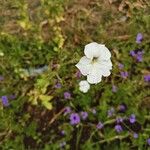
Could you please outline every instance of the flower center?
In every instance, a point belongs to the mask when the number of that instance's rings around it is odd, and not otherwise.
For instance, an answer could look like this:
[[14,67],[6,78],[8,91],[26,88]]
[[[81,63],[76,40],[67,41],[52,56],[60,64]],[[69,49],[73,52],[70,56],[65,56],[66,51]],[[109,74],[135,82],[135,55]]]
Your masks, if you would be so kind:
[[98,57],[93,57],[92,62],[92,64],[96,63],[98,61]]

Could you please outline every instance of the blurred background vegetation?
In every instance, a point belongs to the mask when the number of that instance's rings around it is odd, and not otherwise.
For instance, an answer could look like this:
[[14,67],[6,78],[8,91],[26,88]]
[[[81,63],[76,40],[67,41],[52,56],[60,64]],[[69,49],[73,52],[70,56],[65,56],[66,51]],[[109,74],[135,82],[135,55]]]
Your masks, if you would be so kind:
[[[144,81],[144,75],[150,74],[150,37],[150,2],[147,0],[31,0],[0,0],[0,76],[4,78],[0,80],[0,96],[5,96],[9,97],[9,106],[5,107],[1,101],[0,106],[0,149],[22,150],[27,149],[43,149],[47,150],[64,149],[91,149],[132,150],[137,149],[142,150],[149,149],[146,140],[150,134],[150,84]],[[85,77],[76,78],[77,69],[75,65],[83,54],[84,45],[93,41],[105,44],[110,50],[112,54],[113,69],[110,77],[105,79],[99,84],[91,87],[90,91],[86,94],[82,94],[78,89],[78,82]],[[83,110],[89,113],[88,121],[82,123],[76,127],[72,127],[69,123],[69,118],[63,115],[63,111],[66,106],[70,106],[75,112],[79,112]],[[126,117],[133,113],[136,114],[138,122],[132,126],[126,124],[127,128],[118,138],[113,128],[114,124],[114,119],[119,116]],[[117,111],[119,104],[125,104],[128,110],[123,114],[116,114],[111,118],[107,118],[107,111],[112,107]],[[142,63],[138,63],[129,55],[130,51],[139,49],[144,51]],[[124,70],[129,72],[129,76],[127,79],[122,79],[118,67],[119,62],[124,64]],[[99,120],[106,122],[106,127],[102,133],[95,130],[95,126]],[[136,44],[136,35],[141,32],[144,38],[141,44]],[[64,100],[63,92],[68,91],[71,93],[71,100]],[[130,130],[139,134],[139,138],[135,140],[129,133]],[[112,91],[112,85],[116,85],[118,90],[115,94]],[[92,115],[91,110],[94,107],[97,111],[96,117]],[[56,90],[55,86],[59,82],[63,86]],[[66,135],[62,136],[59,132],[66,130]],[[68,143],[60,147],[60,145],[63,141]]]

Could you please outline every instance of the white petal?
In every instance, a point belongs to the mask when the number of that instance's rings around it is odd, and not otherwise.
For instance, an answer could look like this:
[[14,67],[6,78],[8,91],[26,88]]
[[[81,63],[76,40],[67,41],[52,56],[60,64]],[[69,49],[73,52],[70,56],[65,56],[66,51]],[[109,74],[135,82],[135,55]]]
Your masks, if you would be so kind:
[[99,68],[106,68],[110,70],[112,69],[112,63],[110,59],[108,60],[103,60],[99,59],[97,63],[99,64],[97,64]]
[[101,72],[101,73],[104,77],[108,77],[111,73],[110,70],[106,69],[102,69]]
[[98,69],[97,70],[99,73],[100,74],[104,76],[104,77],[108,77],[111,73],[110,70],[112,69],[112,65],[111,61],[100,61],[102,62],[98,62],[94,64],[94,67]]
[[90,88],[90,84],[85,80],[82,81],[81,80],[79,84],[80,88],[79,86],[80,91],[83,91],[81,92],[86,93]]
[[88,76],[87,74],[87,81],[91,84],[96,84],[100,82],[101,82],[102,74],[101,76],[101,71],[99,70],[100,69],[94,66],[93,67],[90,73],[89,74]]
[[80,70],[81,74],[85,76],[85,75],[89,74],[89,70],[90,71],[92,67],[91,62],[91,60],[89,59],[85,56],[81,58],[79,62],[79,63],[76,64],[76,67]]
[[100,55],[99,44],[95,42],[93,42],[88,44],[87,44],[84,49],[84,52],[87,58],[93,59],[93,57],[99,57]]
[[108,49],[105,45],[99,44],[97,45],[99,45],[100,55],[100,59],[105,60],[106,60],[110,59],[111,55],[110,51]]

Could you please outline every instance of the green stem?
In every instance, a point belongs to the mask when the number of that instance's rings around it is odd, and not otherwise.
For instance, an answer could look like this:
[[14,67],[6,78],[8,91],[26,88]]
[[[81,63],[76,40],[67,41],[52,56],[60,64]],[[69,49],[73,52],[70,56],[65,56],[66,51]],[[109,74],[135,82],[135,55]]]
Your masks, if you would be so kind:
[[81,136],[83,128],[82,124],[79,132],[79,133],[77,137],[76,146],[76,150],[78,150],[79,143]]
[[116,140],[117,139],[121,140],[128,137],[130,135],[128,134],[124,135],[125,136],[121,135],[118,135],[111,138],[99,141],[92,144],[92,145],[99,144],[97,143],[101,144],[106,142],[110,142]]

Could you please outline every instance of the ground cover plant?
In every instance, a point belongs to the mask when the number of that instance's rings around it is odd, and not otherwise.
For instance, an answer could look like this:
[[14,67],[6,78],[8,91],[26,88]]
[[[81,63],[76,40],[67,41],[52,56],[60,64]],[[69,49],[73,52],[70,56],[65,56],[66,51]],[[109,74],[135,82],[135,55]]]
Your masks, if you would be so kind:
[[[1,0],[0,3],[0,99],[0,149],[5,150],[55,150],[59,149],[74,150],[131,150],[146,150],[150,149],[150,48],[150,2],[146,0],[47,0]],[[99,68],[104,71],[95,76],[90,72],[83,72],[82,68],[87,69],[85,61],[81,68],[78,63],[83,56],[89,60],[97,72],[99,66],[95,68],[94,64],[102,58],[100,63],[105,64]],[[85,52],[85,48],[88,44],[94,42],[101,44],[99,50],[105,48],[97,57],[93,56],[94,47],[92,51],[92,56]],[[103,57],[102,59],[103,52],[107,51]],[[92,74],[92,78],[87,77]]]

